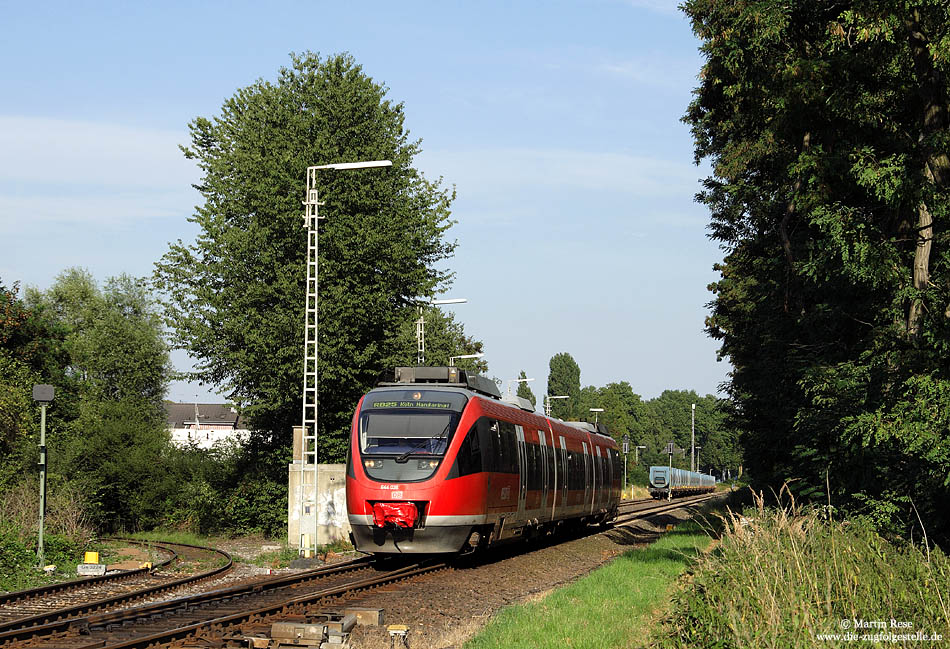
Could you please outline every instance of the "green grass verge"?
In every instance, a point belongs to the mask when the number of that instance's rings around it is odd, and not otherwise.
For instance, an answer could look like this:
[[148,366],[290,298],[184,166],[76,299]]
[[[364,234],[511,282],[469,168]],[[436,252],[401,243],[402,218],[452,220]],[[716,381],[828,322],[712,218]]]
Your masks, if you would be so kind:
[[483,630],[464,645],[466,649],[525,647],[541,649],[585,648],[598,649],[645,647],[650,639],[651,627],[668,601],[676,579],[711,542],[709,532],[698,523],[690,521],[680,525],[648,547],[631,550],[571,585],[553,592],[539,601],[508,607],[500,611]]

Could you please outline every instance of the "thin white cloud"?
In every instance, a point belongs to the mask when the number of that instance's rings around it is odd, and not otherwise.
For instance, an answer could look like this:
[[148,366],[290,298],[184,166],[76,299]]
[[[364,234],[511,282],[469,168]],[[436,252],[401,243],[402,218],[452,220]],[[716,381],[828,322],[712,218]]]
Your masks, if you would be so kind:
[[665,55],[658,53],[653,53],[647,56],[619,61],[609,61],[598,64],[595,68],[597,72],[641,84],[674,89],[680,89],[691,88],[697,84],[697,78],[701,65],[699,58],[694,59],[672,59]]
[[183,191],[179,188],[171,188],[165,192],[118,192],[105,189],[101,195],[41,194],[37,193],[11,196],[0,193],[0,235],[11,235],[36,233],[38,226],[64,225],[103,226],[111,230],[132,228],[144,220],[168,218],[182,220],[193,212],[192,206],[197,202],[197,194],[185,185]]
[[7,234],[26,231],[38,222],[52,224],[88,223],[111,226],[134,225],[137,221],[191,213],[197,197],[191,185],[199,176],[195,165],[183,157],[177,145],[187,142],[187,133],[90,122],[0,115],[0,226],[0,233]]
[[557,149],[500,148],[462,151],[427,151],[419,158],[423,169],[433,170],[458,187],[459,193],[477,197],[516,192],[548,191],[567,192],[574,190],[592,192],[608,192],[633,196],[655,197],[687,194],[690,198],[697,190],[698,170],[687,161],[679,162],[649,156]]
[[183,157],[177,145],[189,142],[187,132],[157,130],[93,122],[0,115],[0,149],[5,153],[0,159],[0,180],[45,183],[53,193],[56,187],[73,184],[98,184],[114,186],[164,187],[180,182],[188,182],[194,178],[194,165]]
[[661,13],[672,14],[678,12],[678,6],[682,0],[626,0],[627,4],[633,7],[645,9]]

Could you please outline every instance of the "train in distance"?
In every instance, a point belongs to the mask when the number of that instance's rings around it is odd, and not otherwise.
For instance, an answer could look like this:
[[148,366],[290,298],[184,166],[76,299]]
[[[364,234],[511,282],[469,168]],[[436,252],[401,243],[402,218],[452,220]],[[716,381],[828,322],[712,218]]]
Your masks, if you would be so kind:
[[553,533],[570,526],[605,523],[616,517],[621,494],[622,464],[616,441],[608,435],[605,427],[583,422],[567,422],[537,414],[529,401],[512,395],[502,396],[493,381],[456,367],[400,367],[361,398],[353,417],[346,471],[346,503],[352,543],[357,550],[369,554],[455,553],[479,550],[495,545]]
[[715,491],[715,478],[709,475],[666,466],[651,466],[649,472],[649,491],[653,498],[659,499],[708,493]]

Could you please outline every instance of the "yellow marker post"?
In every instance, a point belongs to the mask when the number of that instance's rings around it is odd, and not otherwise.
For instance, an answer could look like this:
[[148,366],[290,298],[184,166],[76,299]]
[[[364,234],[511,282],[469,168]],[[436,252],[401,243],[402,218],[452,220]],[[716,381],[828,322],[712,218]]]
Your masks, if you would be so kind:
[[90,564],[99,564],[99,553],[95,551],[86,551],[84,554],[84,558],[83,563]]

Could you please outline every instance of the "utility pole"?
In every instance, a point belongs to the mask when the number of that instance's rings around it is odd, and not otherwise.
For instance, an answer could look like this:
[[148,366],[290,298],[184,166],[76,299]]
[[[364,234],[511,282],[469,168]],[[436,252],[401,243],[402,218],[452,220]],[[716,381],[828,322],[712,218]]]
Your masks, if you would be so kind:
[[697,404],[693,403],[691,409],[691,471],[695,471],[695,410]]
[[[312,166],[307,167],[307,184],[304,205],[304,228],[307,233],[307,254],[304,323],[302,411],[300,457],[295,456],[294,461],[300,460],[302,465],[298,483],[298,546],[301,555],[308,556],[316,550],[318,530],[316,507],[318,487],[318,381],[319,273],[319,221],[324,218],[319,213],[319,207],[325,204],[319,200],[317,177],[319,170],[339,171],[391,167],[393,163],[387,159]],[[305,503],[303,486],[307,472],[311,477],[313,488],[313,502]],[[312,538],[301,529],[307,516],[312,518]],[[288,499],[292,498],[288,490]],[[288,541],[293,544],[294,538]]]
[[668,501],[671,501],[672,497],[672,481],[672,456],[675,450],[675,444],[671,441],[667,446],[666,450],[669,455],[668,476]]
[[624,470],[623,491],[624,495],[626,493],[627,483],[627,457],[629,450],[629,436],[625,434],[623,438],[622,446],[624,458]]
[[40,472],[40,494],[38,530],[38,546],[37,550],[38,566],[41,570],[45,565],[44,543],[44,525],[46,502],[46,487],[47,459],[45,433],[46,429],[46,407],[54,398],[54,389],[53,385],[39,384],[33,386],[33,400],[39,402],[41,407],[41,419],[39,448],[40,452],[39,468]]

